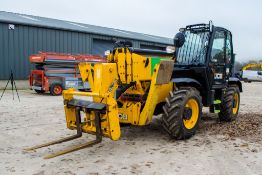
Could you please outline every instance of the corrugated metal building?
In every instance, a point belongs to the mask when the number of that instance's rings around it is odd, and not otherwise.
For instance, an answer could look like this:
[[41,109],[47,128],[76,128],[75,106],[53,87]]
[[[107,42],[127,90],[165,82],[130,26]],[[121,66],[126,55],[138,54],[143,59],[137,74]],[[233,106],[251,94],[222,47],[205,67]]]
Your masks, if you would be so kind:
[[13,70],[15,79],[26,79],[32,67],[28,60],[29,55],[37,53],[40,51],[49,52],[58,52],[78,54],[98,54],[103,55],[105,50],[112,49],[113,43],[117,40],[128,40],[132,42],[134,47],[157,49],[164,49],[168,45],[172,45],[172,39],[168,38],[133,32],[110,28],[72,22],[60,20],[27,15],[0,11],[0,80],[4,80],[9,78],[10,70]]

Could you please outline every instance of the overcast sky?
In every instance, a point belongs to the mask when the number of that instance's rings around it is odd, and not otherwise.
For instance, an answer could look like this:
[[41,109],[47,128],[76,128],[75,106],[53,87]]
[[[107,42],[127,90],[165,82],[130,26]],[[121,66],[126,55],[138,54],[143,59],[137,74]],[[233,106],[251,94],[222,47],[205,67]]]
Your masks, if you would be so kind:
[[162,36],[173,38],[173,36],[177,33],[179,28],[189,24],[202,23],[206,23],[211,19],[215,25],[224,27],[228,29],[233,33],[234,51],[237,55],[237,60],[244,61],[251,59],[262,59],[262,0],[203,0],[162,0],[75,0],[71,1],[61,0],[0,0],[0,10],[39,16],[59,19],[102,26]]

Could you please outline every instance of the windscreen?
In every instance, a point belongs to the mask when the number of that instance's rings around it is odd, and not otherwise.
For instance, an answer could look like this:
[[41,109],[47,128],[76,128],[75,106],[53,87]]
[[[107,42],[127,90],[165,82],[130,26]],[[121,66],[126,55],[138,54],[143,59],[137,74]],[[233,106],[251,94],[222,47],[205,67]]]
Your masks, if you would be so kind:
[[188,30],[184,32],[185,36],[185,42],[183,46],[177,50],[176,55],[176,64],[179,65],[201,65],[205,63],[206,56],[208,43],[209,39],[209,32],[205,31],[201,32],[195,32]]

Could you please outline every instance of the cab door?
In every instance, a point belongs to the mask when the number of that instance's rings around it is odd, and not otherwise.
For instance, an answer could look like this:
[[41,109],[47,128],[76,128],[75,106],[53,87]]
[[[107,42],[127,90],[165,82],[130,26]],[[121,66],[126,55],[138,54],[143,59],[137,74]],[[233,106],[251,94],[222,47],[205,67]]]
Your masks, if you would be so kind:
[[226,45],[225,50],[226,48],[225,53],[226,51],[225,55],[226,71],[225,69],[226,77],[225,75],[226,80],[233,76],[234,72],[234,68],[235,56],[233,52],[232,36],[230,32],[228,31],[226,31],[226,43],[225,43]]
[[226,31],[221,29],[222,30],[217,29],[219,30],[215,30],[213,36],[213,40],[210,53],[210,60],[209,64],[211,69],[211,81],[212,87],[216,87],[218,86],[220,87],[225,85],[226,77],[227,76],[226,69],[227,71],[226,62],[226,39],[227,33]]

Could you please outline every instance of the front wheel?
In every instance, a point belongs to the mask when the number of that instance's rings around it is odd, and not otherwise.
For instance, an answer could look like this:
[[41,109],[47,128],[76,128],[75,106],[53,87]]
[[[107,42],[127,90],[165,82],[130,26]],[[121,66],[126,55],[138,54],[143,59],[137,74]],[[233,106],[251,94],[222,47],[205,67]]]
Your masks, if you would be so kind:
[[202,114],[202,108],[201,97],[198,91],[194,88],[184,88],[186,89],[182,89],[172,92],[170,92],[170,97],[166,98],[166,103],[163,107],[164,115],[163,113],[162,124],[163,128],[167,131],[171,138],[180,139],[185,139],[189,138],[195,134]]
[[219,112],[219,117],[221,121],[225,121],[229,122],[235,120],[237,116],[239,111],[240,97],[240,92],[238,87],[236,86],[229,86],[226,90],[222,98],[222,102],[220,107],[221,109],[220,114]]

